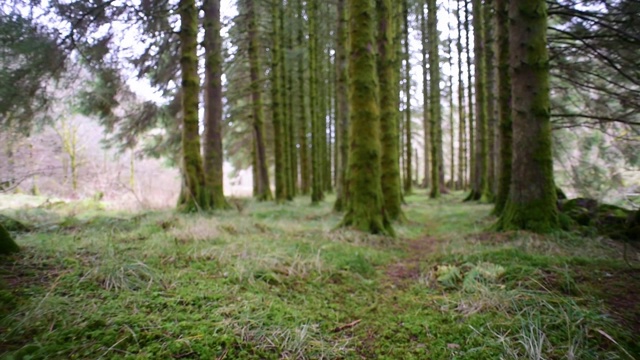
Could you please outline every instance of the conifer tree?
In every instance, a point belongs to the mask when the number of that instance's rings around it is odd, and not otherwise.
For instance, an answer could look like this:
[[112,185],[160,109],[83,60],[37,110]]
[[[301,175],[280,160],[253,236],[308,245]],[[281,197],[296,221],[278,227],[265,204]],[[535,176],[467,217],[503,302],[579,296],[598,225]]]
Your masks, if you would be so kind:
[[422,76],[423,87],[422,91],[423,95],[423,151],[424,155],[423,159],[424,167],[424,177],[422,186],[425,188],[429,187],[431,183],[430,178],[430,163],[431,159],[430,154],[431,149],[430,136],[429,100],[428,57],[427,21],[425,13],[426,0],[421,0],[419,3],[419,10],[421,34]]
[[272,1],[272,32],[271,61],[271,101],[272,119],[274,135],[275,179],[275,202],[284,202],[287,198],[287,188],[286,179],[287,173],[285,147],[285,138],[282,90],[282,77],[283,67],[281,53],[280,23],[281,19],[281,1]]
[[520,229],[543,233],[551,232],[559,227],[556,203],[556,189],[554,185],[550,112],[549,59],[547,44],[547,6],[545,0],[511,0],[509,7],[509,41],[513,128],[513,158],[510,190],[508,200],[498,222],[498,228],[502,230]]
[[441,183],[442,164],[441,151],[442,144],[441,135],[441,113],[440,72],[440,60],[438,48],[439,41],[439,37],[437,29],[437,5],[436,0],[427,0],[427,31],[429,39],[429,47],[430,99],[430,120],[431,150],[431,186],[430,197],[435,198],[439,197],[443,186],[445,185]]
[[375,41],[375,8],[372,0],[349,0],[350,28],[351,45],[349,59],[350,107],[350,128],[349,189],[350,193],[347,211],[341,225],[353,227],[362,231],[393,235],[393,230],[384,209],[381,184],[379,119],[378,86],[376,72],[376,51],[372,45]]
[[338,0],[337,12],[338,16],[337,31],[336,58],[336,71],[337,75],[336,94],[337,99],[336,110],[336,132],[339,146],[337,150],[338,154],[338,170],[336,186],[337,194],[334,210],[341,211],[345,208],[348,196],[348,183],[347,179],[349,146],[349,111],[347,65],[347,59],[348,21],[346,7],[346,0]]
[[223,158],[222,135],[222,40],[220,34],[220,0],[204,0],[203,7],[205,16],[204,20],[205,36],[204,42],[205,50],[205,119],[204,142],[204,164],[205,180],[210,199],[210,208],[215,209],[225,209],[230,207],[224,196],[223,185]]
[[248,37],[249,45],[248,52],[250,71],[250,78],[251,82],[250,87],[252,102],[253,129],[255,145],[257,172],[257,198],[261,201],[273,200],[273,196],[270,187],[266,154],[266,147],[264,135],[264,116],[262,96],[262,75],[259,50],[259,29],[255,5],[255,0],[244,0],[246,8],[246,15],[248,23]]
[[[385,208],[390,220],[397,220],[402,218],[400,172],[398,158],[398,135],[397,131],[398,111],[396,104],[397,95],[393,85],[396,81],[394,36],[395,27],[392,14],[393,9],[390,0],[376,0],[376,7],[378,19],[377,43],[378,47],[378,59],[377,68],[379,81],[380,111],[381,168],[382,173],[381,182]],[[408,180],[411,181],[411,175]]]
[[405,162],[404,166],[405,170],[404,181],[404,190],[405,194],[410,194],[412,191],[412,155],[413,151],[412,146],[412,135],[411,112],[411,60],[409,34],[409,0],[403,0],[403,16],[404,24],[403,29],[404,47],[405,69],[405,86],[404,90],[405,94],[405,114],[404,131],[405,139],[404,143],[405,149]]
[[182,112],[183,116],[182,129],[182,160],[184,184],[183,190],[179,200],[179,207],[182,211],[189,212],[203,210],[207,210],[209,202],[207,195],[200,144],[198,111],[199,103],[200,83],[198,73],[197,42],[198,26],[198,11],[194,0],[181,0],[179,4],[179,13],[181,21],[179,39],[180,37],[180,61],[182,77]]
[[512,151],[511,86],[509,71],[509,31],[508,0],[496,0],[496,17],[498,75],[497,77],[498,85],[498,108],[500,148],[499,158],[498,183],[494,210],[494,214],[501,215],[508,197],[511,179]]

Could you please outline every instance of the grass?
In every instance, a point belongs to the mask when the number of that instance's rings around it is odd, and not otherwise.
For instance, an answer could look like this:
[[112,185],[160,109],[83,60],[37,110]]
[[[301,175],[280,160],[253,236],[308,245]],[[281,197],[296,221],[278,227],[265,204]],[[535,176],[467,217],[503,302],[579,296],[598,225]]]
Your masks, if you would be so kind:
[[0,359],[106,359],[110,358],[151,359],[177,358],[236,359],[639,359],[638,335],[640,272],[628,268],[622,259],[622,246],[605,240],[563,233],[545,237],[524,233],[494,234],[485,231],[492,222],[489,205],[461,203],[462,194],[454,194],[434,202],[422,192],[406,197],[407,223],[395,225],[399,238],[392,239],[335,228],[342,216],[331,212],[331,199],[316,207],[302,197],[287,205],[244,201],[240,211],[230,211],[204,215],[181,215],[169,211],[132,214],[110,212],[90,204],[58,204],[52,207],[5,209],[2,213],[27,223],[36,230],[16,235],[23,252],[10,258],[0,259]]

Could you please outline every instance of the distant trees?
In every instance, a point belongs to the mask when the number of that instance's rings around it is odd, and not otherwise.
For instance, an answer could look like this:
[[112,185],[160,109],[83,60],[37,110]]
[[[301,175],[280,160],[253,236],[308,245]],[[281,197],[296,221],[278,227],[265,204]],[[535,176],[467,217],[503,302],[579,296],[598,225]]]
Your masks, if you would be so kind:
[[[541,188],[554,187],[553,181],[534,181],[534,172],[548,174],[552,129],[559,148],[569,143],[582,157],[577,165],[565,152],[556,155],[572,165],[562,175],[577,187],[597,182],[585,177],[592,164],[586,161],[592,148],[634,166],[640,162],[633,151],[640,124],[635,97],[638,85],[637,5],[631,0],[608,7],[578,8],[573,2],[561,0],[549,3],[550,35],[536,34],[536,52],[526,53],[517,43],[508,41],[510,34],[507,5],[519,6],[519,16],[542,3],[498,0],[419,1],[357,0],[279,0],[273,1],[239,0],[237,17],[222,22],[219,0],[182,0],[177,3],[155,0],[138,3],[33,2],[33,6],[45,7],[68,31],[59,35],[25,15],[1,15],[0,44],[8,60],[29,59],[23,66],[2,68],[0,79],[21,83],[20,87],[3,86],[0,96],[0,125],[20,124],[48,103],[42,83],[55,80],[66,60],[80,58],[91,80],[80,96],[82,113],[97,115],[123,149],[136,147],[140,134],[162,128],[142,145],[147,154],[167,156],[181,169],[183,181],[180,208],[186,211],[225,209],[222,167],[225,158],[238,168],[252,167],[255,199],[285,204],[299,194],[308,196],[314,205],[336,190],[335,211],[347,211],[343,224],[374,232],[391,233],[390,221],[403,219],[402,197],[412,192],[419,169],[433,199],[450,190],[470,190],[467,200],[492,202],[504,228],[553,229],[554,220],[539,228],[517,218],[514,204],[537,200],[550,203]],[[128,60],[121,57],[117,34],[112,28],[104,34],[99,30],[115,22],[128,25],[138,33],[142,44]],[[127,84],[127,69],[133,68],[164,96],[164,104],[138,100]],[[554,94],[544,110],[539,97],[532,101],[522,87],[531,81],[523,73],[540,80],[545,66],[550,67],[549,87],[540,81],[533,88]],[[412,78],[413,18],[420,24],[422,82]],[[445,37],[438,32],[438,15],[445,10],[456,17]],[[541,61],[534,70],[512,59],[529,55]],[[603,135],[573,138],[576,133],[597,131]],[[54,61],[55,67],[35,49],[39,46]],[[613,147],[612,134],[625,141]],[[523,185],[525,175],[537,185]],[[204,29],[204,42],[198,44],[198,34]],[[547,58],[541,55],[542,46],[550,52]],[[523,141],[523,133],[536,140]]]

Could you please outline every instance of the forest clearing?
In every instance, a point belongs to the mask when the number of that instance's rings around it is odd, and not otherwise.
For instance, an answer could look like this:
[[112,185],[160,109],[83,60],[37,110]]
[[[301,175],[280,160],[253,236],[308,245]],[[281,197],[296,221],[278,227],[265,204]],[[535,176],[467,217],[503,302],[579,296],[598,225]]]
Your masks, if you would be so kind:
[[596,236],[586,237],[571,234],[541,235],[524,232],[498,233],[485,231],[493,222],[488,204],[462,203],[463,195],[458,193],[431,201],[422,190],[406,198],[407,222],[396,227],[397,239],[335,228],[341,220],[326,201],[314,207],[299,199],[285,206],[238,198],[238,210],[205,215],[181,215],[167,210],[134,214],[101,211],[95,203],[54,205],[50,207],[5,210],[1,213],[23,221],[30,229],[17,236],[23,250],[2,263],[1,351],[7,359],[46,358],[87,358],[316,359],[488,359],[507,358],[548,359],[634,359],[640,352],[637,334],[640,330],[640,274],[637,247],[626,249],[628,259],[635,259],[632,269],[624,260],[624,244]]

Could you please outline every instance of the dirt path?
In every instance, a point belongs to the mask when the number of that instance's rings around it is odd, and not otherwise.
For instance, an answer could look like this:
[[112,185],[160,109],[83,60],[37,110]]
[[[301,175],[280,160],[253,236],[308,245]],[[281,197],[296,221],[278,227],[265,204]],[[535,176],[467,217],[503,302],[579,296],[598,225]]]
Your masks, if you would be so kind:
[[437,247],[438,239],[431,237],[422,237],[422,238],[410,240],[405,245],[408,256],[393,264],[388,265],[385,272],[390,281],[398,288],[405,288],[410,283],[417,281],[423,270],[421,266],[426,258],[434,253]]

